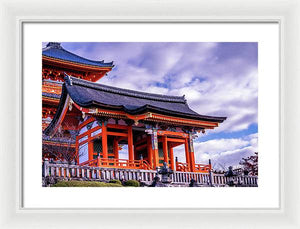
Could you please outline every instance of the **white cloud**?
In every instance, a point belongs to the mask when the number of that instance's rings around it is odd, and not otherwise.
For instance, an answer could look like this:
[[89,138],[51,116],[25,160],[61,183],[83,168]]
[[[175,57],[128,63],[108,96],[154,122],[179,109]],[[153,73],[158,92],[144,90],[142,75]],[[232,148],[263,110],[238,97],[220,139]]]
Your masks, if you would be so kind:
[[[196,163],[203,164],[208,164],[208,160],[211,159],[214,169],[228,169],[229,166],[238,166],[241,159],[250,155],[258,151],[257,144],[258,137],[257,134],[252,134],[245,137],[240,138],[222,139],[216,139],[203,142],[194,142],[194,146],[195,156]],[[184,146],[174,147],[174,156],[177,157],[180,162],[185,162],[185,155]]]
[[[117,69],[99,81],[102,83],[119,87],[149,92],[176,95],[185,95],[191,108],[203,115],[226,116],[227,120],[214,131],[219,132],[223,131],[230,132],[238,131],[246,129],[252,124],[257,122],[257,66],[249,65],[246,59],[240,57],[230,58],[223,60],[217,57],[216,53],[218,49],[217,43],[196,43],[192,44],[188,43],[178,43],[151,45],[142,43],[138,45],[124,45],[120,52],[126,52],[127,56],[122,55],[116,61]],[[158,83],[165,84],[160,86]]]
[[128,159],[126,160],[130,159],[128,157],[128,145],[122,145],[122,149],[120,150],[119,151],[119,159]]

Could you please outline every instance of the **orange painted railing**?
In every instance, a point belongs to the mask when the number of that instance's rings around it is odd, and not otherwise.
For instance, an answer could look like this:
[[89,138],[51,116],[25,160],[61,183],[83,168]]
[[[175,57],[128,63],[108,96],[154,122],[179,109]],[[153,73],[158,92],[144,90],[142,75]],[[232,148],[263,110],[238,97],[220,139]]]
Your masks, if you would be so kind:
[[194,172],[207,172],[207,173],[211,170],[211,166],[209,163],[208,165],[204,164],[195,164]]
[[80,166],[86,165],[87,166],[97,167],[116,168],[136,169],[153,170],[147,160],[131,160],[123,159],[103,158],[98,158],[92,160],[81,163]]
[[[207,164],[195,164],[194,171],[195,172],[208,173],[211,169],[211,165],[209,164],[205,165]],[[180,162],[176,162],[176,171],[187,172],[191,172],[191,169],[189,164]]]
[[79,166],[88,166],[97,167],[98,165],[98,159],[92,159],[94,160],[87,161],[79,164]]
[[190,168],[189,164],[180,162],[176,162],[176,171],[186,172],[190,172]]

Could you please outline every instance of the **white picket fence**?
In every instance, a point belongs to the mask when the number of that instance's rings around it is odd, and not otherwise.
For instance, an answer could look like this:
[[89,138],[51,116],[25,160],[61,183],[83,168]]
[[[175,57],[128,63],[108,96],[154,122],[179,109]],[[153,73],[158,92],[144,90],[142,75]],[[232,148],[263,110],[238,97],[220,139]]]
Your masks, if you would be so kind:
[[[154,178],[157,174],[157,171],[153,170],[122,169],[120,168],[104,168],[85,166],[74,165],[60,164],[53,164],[46,161],[43,164],[43,178],[53,178],[75,180],[105,181],[108,181],[114,179],[121,180],[119,179],[130,180],[138,180],[143,182],[147,184],[151,184]],[[172,183],[180,185],[187,185],[191,182],[192,178],[198,186],[225,186],[229,182],[229,178],[224,176],[223,174],[205,173],[185,172],[175,171],[171,176]],[[233,177],[233,182],[239,186],[256,187],[257,185],[257,176],[241,176],[243,175]]]

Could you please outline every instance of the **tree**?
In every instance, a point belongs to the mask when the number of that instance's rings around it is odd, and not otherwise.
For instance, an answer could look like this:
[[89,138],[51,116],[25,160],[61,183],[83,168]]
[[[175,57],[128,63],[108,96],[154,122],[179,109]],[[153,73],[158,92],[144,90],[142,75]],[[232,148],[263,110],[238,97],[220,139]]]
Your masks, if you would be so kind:
[[255,152],[254,155],[250,156],[246,158],[242,158],[242,159],[239,164],[242,166],[243,170],[248,172],[248,175],[253,175],[258,176],[258,152]]
[[80,156],[76,154],[75,144],[77,132],[76,131],[68,130],[64,130],[60,127],[59,129],[53,137],[48,137],[50,136],[43,135],[43,157],[51,158],[57,161],[65,162],[69,164],[73,162],[77,161],[77,157]]

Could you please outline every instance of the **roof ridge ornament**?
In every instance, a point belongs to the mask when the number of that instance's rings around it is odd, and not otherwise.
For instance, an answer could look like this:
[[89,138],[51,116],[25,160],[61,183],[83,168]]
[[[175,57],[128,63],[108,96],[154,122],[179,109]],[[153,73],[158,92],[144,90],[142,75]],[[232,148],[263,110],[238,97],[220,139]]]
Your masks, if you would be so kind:
[[71,87],[73,85],[72,80],[70,76],[64,72],[65,77],[64,78],[65,82],[68,83]]
[[49,42],[46,46],[46,47],[50,47],[55,48],[62,49],[61,43],[59,42]]
[[182,97],[185,102],[186,103],[187,103],[187,99],[185,97],[185,93]]

